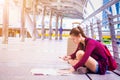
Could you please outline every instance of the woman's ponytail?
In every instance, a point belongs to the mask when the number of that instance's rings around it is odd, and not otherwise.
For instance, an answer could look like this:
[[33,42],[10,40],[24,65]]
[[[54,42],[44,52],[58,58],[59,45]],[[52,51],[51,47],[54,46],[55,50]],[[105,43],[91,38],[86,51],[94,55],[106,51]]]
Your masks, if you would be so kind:
[[82,36],[86,38],[86,36],[83,30],[80,26],[77,26],[77,27],[79,30]]
[[78,26],[74,28],[70,31],[70,35],[79,36],[80,33],[83,37],[87,38],[86,37],[86,34],[85,36],[83,29],[79,26]]

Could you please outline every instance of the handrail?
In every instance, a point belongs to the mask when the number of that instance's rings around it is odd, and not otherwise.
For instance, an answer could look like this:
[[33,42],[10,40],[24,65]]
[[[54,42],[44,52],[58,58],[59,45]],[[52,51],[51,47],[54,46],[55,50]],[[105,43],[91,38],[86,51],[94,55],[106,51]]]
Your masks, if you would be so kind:
[[113,18],[115,18],[120,17],[120,14],[116,14],[118,15],[114,15]]
[[118,2],[120,0],[113,0],[107,3],[107,4],[102,6],[94,12],[91,14],[81,22],[81,24],[90,18],[94,16],[107,8],[114,4]]
[[116,24],[120,24],[120,21],[114,21],[113,24],[115,25]]

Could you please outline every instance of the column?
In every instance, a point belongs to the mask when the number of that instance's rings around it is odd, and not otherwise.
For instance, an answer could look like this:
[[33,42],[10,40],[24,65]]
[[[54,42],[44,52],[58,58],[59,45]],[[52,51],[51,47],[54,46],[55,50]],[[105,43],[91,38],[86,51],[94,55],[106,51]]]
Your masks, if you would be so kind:
[[33,0],[33,30],[32,34],[33,38],[32,36],[34,42],[36,39],[36,0]]
[[89,32],[88,27],[90,26],[86,25],[86,34],[89,38]]
[[111,14],[106,15],[108,16],[108,19],[110,32],[112,42],[112,46],[114,55],[114,58],[117,58],[119,56],[118,53],[118,47],[116,42],[117,40],[115,35],[115,31],[113,21],[113,15]]
[[94,32],[93,27],[93,23],[90,23],[91,33],[91,37],[94,38]]
[[52,10],[50,11],[50,15],[49,28],[49,38],[51,41],[52,37],[52,32],[53,34],[52,26]]
[[58,23],[59,15],[57,13],[56,18],[56,24],[55,35],[55,39],[58,40]]
[[98,32],[99,40],[102,41],[102,30],[101,27],[102,29],[101,22],[100,20],[99,20],[97,20],[97,24]]
[[4,44],[8,44],[8,33],[9,19],[9,12],[8,14],[9,10],[9,0],[5,0],[4,2],[3,13],[3,22],[2,35],[2,43]]
[[44,39],[45,37],[45,27],[44,29],[45,23],[44,24],[45,15],[46,7],[44,6],[42,10],[42,20],[41,25],[42,23],[41,35],[42,33],[41,38]]
[[25,10],[26,0],[21,0],[21,28],[20,35],[21,33],[20,38],[21,42],[24,42],[25,40]]
[[58,35],[60,35],[59,39],[62,40],[62,33],[63,29],[62,29],[63,17],[61,15],[60,27],[59,32],[60,34]]

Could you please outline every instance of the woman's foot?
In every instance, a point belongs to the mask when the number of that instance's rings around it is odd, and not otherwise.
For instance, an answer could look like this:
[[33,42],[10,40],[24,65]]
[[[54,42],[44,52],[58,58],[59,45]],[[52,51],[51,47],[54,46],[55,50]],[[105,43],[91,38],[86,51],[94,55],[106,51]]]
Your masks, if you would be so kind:
[[88,71],[86,67],[80,67],[77,69],[77,73],[80,74],[86,74]]

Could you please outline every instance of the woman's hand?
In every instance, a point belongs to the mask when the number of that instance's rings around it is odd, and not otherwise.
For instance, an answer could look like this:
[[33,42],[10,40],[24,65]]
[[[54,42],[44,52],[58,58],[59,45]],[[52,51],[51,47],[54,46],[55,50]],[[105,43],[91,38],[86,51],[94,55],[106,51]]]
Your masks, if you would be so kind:
[[65,61],[69,61],[67,60],[71,59],[71,56],[65,56],[62,58],[63,57],[59,57]]
[[78,60],[69,59],[68,62],[70,64],[73,66],[77,64]]
[[73,67],[71,68],[66,70],[62,69],[64,70],[59,70],[58,73],[62,75],[66,74],[70,74],[74,72],[75,70]]
[[70,68],[69,72],[72,73],[76,70],[72,67],[73,68]]
[[62,58],[66,61],[67,61],[72,58],[70,56],[66,56]]

